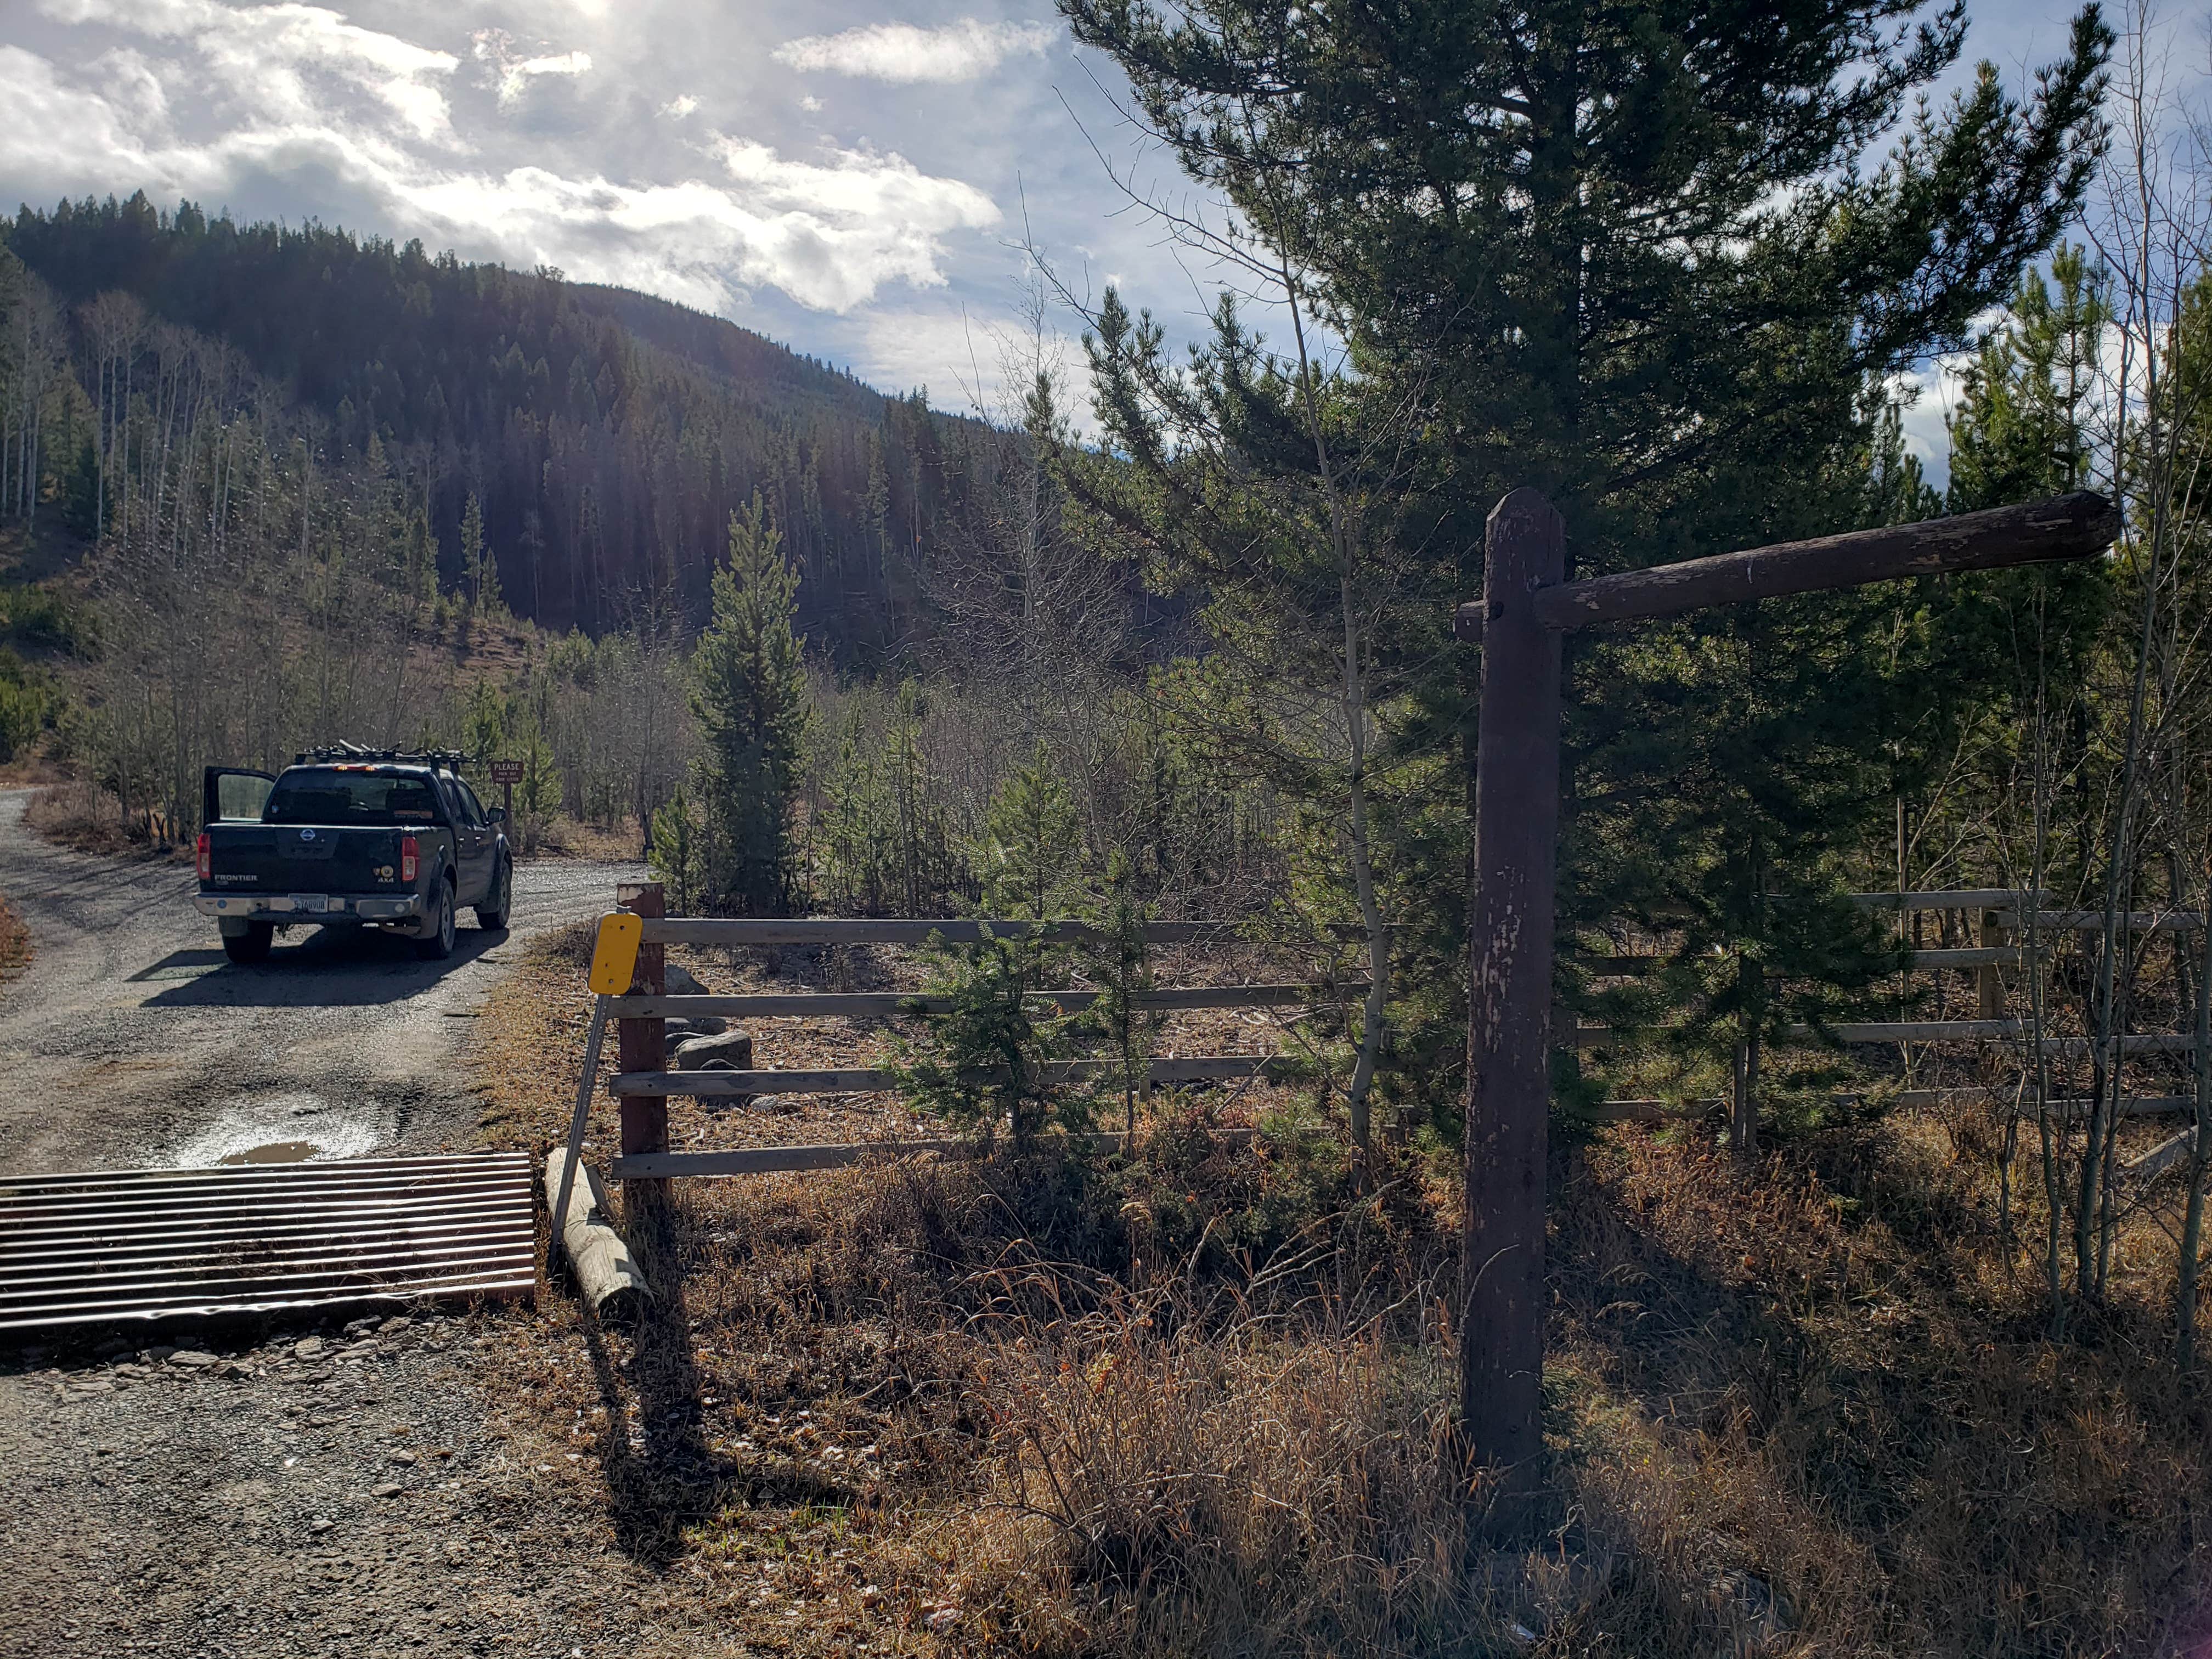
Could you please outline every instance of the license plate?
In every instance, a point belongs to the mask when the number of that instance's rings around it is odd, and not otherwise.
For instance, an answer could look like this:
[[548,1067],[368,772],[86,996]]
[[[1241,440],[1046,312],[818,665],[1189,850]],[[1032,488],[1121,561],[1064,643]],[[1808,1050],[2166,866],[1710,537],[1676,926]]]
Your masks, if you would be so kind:
[[294,895],[292,901],[295,910],[313,914],[323,914],[330,908],[328,896],[319,894],[309,895]]

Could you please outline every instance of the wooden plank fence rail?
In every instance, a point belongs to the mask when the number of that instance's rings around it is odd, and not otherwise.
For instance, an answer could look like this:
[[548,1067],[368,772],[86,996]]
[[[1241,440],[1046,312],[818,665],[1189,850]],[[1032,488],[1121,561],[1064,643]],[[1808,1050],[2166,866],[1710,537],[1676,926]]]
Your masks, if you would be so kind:
[[[611,1080],[610,1091],[619,1097],[678,1095],[704,1097],[813,1093],[866,1093],[889,1091],[898,1087],[898,1074],[891,1069],[857,1068],[827,1070],[737,1070],[658,1071],[619,1073]],[[1152,1060],[1148,1068],[1149,1080],[1155,1085],[1232,1080],[1279,1073],[1291,1063],[1282,1056],[1220,1055]],[[1042,1067],[1043,1082],[1056,1084],[1087,1081],[1109,1073],[1113,1062],[1084,1060]],[[986,1085],[1000,1080],[1004,1074],[987,1071],[968,1073],[966,1080]]]
[[[2130,933],[2198,932],[2204,927],[2203,911],[2162,910],[2122,913],[2114,919],[2121,930]],[[2045,910],[2033,915],[2033,926],[2047,931],[2083,933],[2101,931],[2106,921],[2102,910]],[[2004,925],[2014,933],[2026,932],[2031,918],[2014,911],[2004,916]]]
[[2029,902],[2040,903],[2053,896],[2048,890],[1933,890],[1895,892],[1864,892],[1850,895],[1852,902],[1865,908],[1923,911],[1996,909],[2014,910]]
[[[2028,1035],[2027,1023],[2012,1019],[1841,1023],[1828,1028],[1837,1040],[1845,1043],[1879,1043],[1904,1042],[2009,1044],[2024,1041]],[[1562,1026],[1561,1035],[1578,1048],[1601,1048],[1662,1035],[1662,1030],[1632,1030],[1595,1026]],[[2124,1054],[2193,1053],[2197,1040],[2186,1033],[2129,1034],[2117,1039]],[[2084,1056],[2094,1051],[2094,1040],[2087,1037],[2057,1036],[2043,1039],[2042,1051],[2059,1056]],[[1799,1045],[1823,1040],[1810,1025],[1789,1027],[1788,1041]]]
[[[2031,953],[2024,945],[1917,950],[1909,953],[1911,965],[1916,969],[1978,969],[1984,967],[2026,967]],[[1655,954],[1606,957],[1575,956],[1570,960],[1599,976],[1638,976],[1652,972],[1669,959]],[[2047,958],[2051,953],[2046,947],[2039,953]]]
[[[1931,1110],[1947,1106],[1971,1106],[1996,1098],[1999,1102],[2015,1097],[2011,1088],[1899,1088],[1895,1103],[1918,1110]],[[2130,1095],[2120,1102],[2123,1117],[2155,1117],[2162,1113],[2191,1113],[2197,1109],[2195,1095]],[[2051,1110],[2063,1119],[2087,1118],[2091,1103],[2083,1099],[2052,1099]],[[2021,1097],[2021,1109],[2033,1113],[2033,1102]]]
[[[982,919],[669,918],[647,920],[642,938],[646,945],[748,946],[772,945],[927,945],[934,935],[946,944],[977,942],[987,927],[994,936],[1006,939],[1033,936],[1063,944],[1095,943],[1102,935],[1094,925],[1065,918],[1042,921]],[[1241,938],[1241,924],[1232,922],[1150,921],[1142,924],[1143,937],[1150,944],[1235,942]],[[1331,939],[1355,942],[1365,937],[1358,927],[1332,927],[1321,931]],[[1407,931],[1401,925],[1392,925],[1392,933]]]
[[[1705,1116],[1724,1109],[1729,1103],[1720,1097],[1689,1101],[1621,1099],[1601,1102],[1593,1114],[1598,1121],[1660,1122]],[[2013,1099],[2010,1091],[2001,1092],[1978,1086],[1942,1089],[1900,1091],[1890,1098],[1893,1104],[1908,1109],[1936,1109]],[[2192,1096],[2142,1096],[2124,1097],[2121,1103],[2122,1115],[2146,1116],[2192,1112],[2196,1104]],[[2053,1115],[2067,1122],[2086,1118],[2093,1103],[2084,1098],[2055,1098],[2048,1103]],[[1833,1097],[1842,1104],[1864,1098],[1858,1092],[1840,1092]],[[2032,1103],[2023,1099],[2019,1103],[2024,1114],[2033,1115]]]
[[[890,1018],[911,1011],[933,1014],[948,1011],[951,1000],[900,992],[840,994],[773,993],[722,995],[629,996],[611,1001],[610,1017],[629,1018],[709,1016],[744,1017],[804,1016]],[[1307,985],[1249,985],[1145,991],[1132,996],[1135,1006],[1165,1011],[1309,1006],[1332,1000],[1320,994],[1322,988]],[[1092,988],[1035,992],[1036,1000],[1054,1003],[1070,1012],[1088,1008],[1104,993]],[[1340,998],[1364,996],[1364,982],[1341,984],[1334,988]]]
[[[973,1139],[938,1139],[730,1149],[702,1152],[666,1153],[617,1159],[611,1171],[616,1178],[663,1178],[673,1176],[723,1176],[769,1173],[813,1171],[846,1167],[870,1161],[932,1155],[948,1158],[980,1155],[989,1144]],[[1100,1133],[1079,1137],[1052,1136],[1041,1138],[1045,1146],[1064,1146],[1077,1139],[1094,1151],[1119,1152],[1128,1137],[1119,1133]],[[1215,1138],[1232,1145],[1246,1144],[1255,1133],[1247,1127],[1214,1130]]]

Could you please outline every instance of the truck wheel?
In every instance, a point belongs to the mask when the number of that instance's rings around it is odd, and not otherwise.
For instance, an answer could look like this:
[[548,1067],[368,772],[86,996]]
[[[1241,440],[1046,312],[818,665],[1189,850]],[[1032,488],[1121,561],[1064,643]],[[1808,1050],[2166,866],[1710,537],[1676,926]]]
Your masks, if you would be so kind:
[[274,933],[274,924],[249,922],[242,933],[224,935],[222,941],[225,954],[231,962],[242,964],[258,963],[264,960],[270,952]]
[[450,882],[441,881],[437,885],[436,897],[437,909],[434,931],[428,936],[416,939],[415,947],[419,957],[428,960],[441,960],[451,956],[456,945],[456,921],[453,889]]
[[504,858],[498,864],[491,889],[486,900],[475,907],[474,913],[478,927],[490,932],[505,928],[511,910],[513,878],[511,866]]

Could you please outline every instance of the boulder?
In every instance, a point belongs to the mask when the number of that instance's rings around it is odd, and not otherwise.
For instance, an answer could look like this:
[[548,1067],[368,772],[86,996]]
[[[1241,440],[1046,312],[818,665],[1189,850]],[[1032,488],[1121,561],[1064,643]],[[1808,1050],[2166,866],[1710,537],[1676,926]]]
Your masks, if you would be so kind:
[[[671,1042],[684,1035],[720,1035],[728,1030],[726,1020],[716,1016],[671,1018],[665,1022],[665,1029]],[[664,982],[666,995],[694,996],[713,994],[712,991],[685,969],[671,963],[665,967]]]
[[681,1070],[720,1069],[753,1070],[752,1039],[749,1032],[737,1031],[723,1034],[688,1037],[676,1045],[672,1055],[673,1067]]

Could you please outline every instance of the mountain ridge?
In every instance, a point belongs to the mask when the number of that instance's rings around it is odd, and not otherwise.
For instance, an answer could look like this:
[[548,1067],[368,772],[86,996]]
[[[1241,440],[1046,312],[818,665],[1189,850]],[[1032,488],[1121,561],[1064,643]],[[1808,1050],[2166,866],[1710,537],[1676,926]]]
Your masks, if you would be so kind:
[[102,294],[126,294],[145,310],[131,345],[155,356],[179,348],[157,331],[163,324],[222,343],[283,400],[315,413],[333,457],[359,457],[374,442],[426,508],[445,569],[456,574],[466,500],[476,495],[503,589],[544,626],[604,630],[649,603],[700,615],[729,516],[758,491],[802,574],[802,621],[840,656],[863,660],[891,653],[927,626],[921,572],[932,547],[972,511],[961,467],[947,465],[946,451],[991,441],[976,422],[930,410],[919,392],[896,397],[743,326],[646,293],[428,253],[423,246],[324,227],[239,222],[185,202],[163,211],[143,193],[19,209],[4,242],[75,323],[70,347],[82,361],[94,354],[88,308]]

